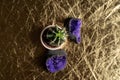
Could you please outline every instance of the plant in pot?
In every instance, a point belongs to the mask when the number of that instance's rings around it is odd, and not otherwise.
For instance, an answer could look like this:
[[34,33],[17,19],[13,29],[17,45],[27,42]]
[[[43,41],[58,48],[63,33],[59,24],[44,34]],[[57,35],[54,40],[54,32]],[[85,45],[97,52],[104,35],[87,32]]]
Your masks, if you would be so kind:
[[65,37],[67,37],[65,28],[62,28],[57,25],[50,25],[46,27],[42,30],[40,38],[41,39],[41,43],[42,43],[44,47],[50,50],[56,50],[61,48],[65,45],[66,41],[67,38]]

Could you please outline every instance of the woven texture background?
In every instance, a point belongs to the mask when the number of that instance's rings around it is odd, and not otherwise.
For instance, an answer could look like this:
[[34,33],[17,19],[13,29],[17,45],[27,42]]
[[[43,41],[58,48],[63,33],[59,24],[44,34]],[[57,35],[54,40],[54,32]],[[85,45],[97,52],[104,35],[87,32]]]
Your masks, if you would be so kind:
[[[0,80],[120,80],[120,0],[0,0]],[[64,21],[67,17],[71,17],[80,18],[82,21],[81,39],[81,43],[79,44],[75,44],[74,42],[68,41],[68,43],[64,48],[67,53],[68,59],[68,63],[65,69],[64,70],[53,74],[48,72],[44,67],[43,65],[44,61],[44,54],[45,48],[41,45],[39,37],[41,31],[45,26],[53,24],[58,24],[59,26],[63,26]]]

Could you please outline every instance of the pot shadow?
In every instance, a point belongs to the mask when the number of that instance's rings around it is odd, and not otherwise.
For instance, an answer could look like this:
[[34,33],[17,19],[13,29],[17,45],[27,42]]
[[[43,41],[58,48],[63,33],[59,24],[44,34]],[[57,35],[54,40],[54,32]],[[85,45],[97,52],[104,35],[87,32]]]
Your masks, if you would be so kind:
[[41,25],[33,24],[32,29],[30,33],[30,38],[32,43],[35,48],[36,46],[36,49],[34,53],[35,56],[34,57],[31,61],[32,64],[34,64],[34,66],[40,68],[40,67],[45,70],[46,70],[45,62],[46,60],[46,56],[48,56],[44,53],[48,50],[47,49],[46,50],[40,41],[40,36],[41,32],[44,27]]
[[69,30],[69,26],[68,28],[70,19],[72,19],[72,17],[69,17],[64,20],[64,25],[68,33]]

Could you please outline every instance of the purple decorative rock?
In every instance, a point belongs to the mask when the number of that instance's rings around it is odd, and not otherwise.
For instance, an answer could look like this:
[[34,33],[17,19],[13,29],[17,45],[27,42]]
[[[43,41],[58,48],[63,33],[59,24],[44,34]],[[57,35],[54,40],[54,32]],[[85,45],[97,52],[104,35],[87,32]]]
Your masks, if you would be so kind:
[[64,50],[56,50],[54,51],[49,51],[48,54],[49,56],[47,60],[46,61],[46,66],[48,70],[48,71],[53,72],[51,73],[57,72],[65,68],[67,60],[66,62],[66,54]]
[[80,19],[72,18],[71,18],[69,22],[69,30],[70,38],[73,39],[75,38],[75,41],[78,43],[80,43],[81,38],[80,35],[81,27],[82,23]]

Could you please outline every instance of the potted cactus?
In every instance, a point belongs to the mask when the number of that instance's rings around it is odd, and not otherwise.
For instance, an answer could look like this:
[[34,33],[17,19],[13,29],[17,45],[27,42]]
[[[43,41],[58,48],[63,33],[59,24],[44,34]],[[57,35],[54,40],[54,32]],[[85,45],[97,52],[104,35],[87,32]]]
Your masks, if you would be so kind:
[[57,25],[50,25],[46,27],[42,30],[40,38],[41,39],[41,43],[42,43],[44,47],[50,50],[56,50],[62,48],[66,41],[66,32],[65,28],[62,28]]

